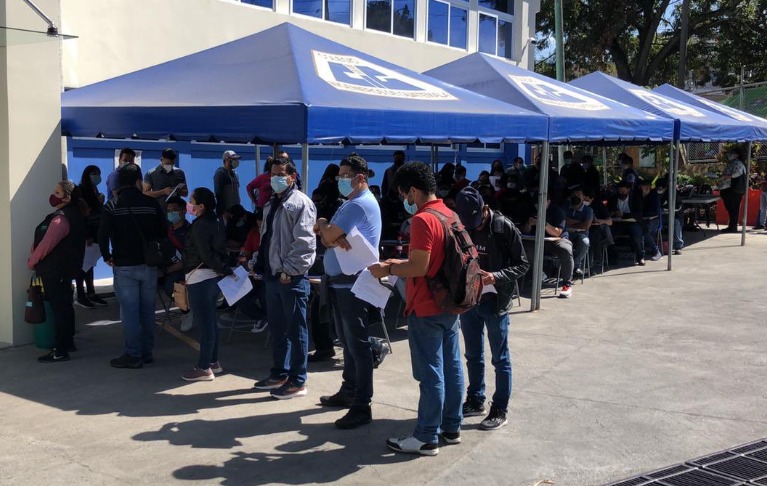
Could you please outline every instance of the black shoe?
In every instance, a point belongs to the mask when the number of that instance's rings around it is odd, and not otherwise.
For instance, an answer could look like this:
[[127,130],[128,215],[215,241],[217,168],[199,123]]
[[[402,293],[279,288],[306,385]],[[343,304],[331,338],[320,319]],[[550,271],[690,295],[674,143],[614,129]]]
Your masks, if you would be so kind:
[[765,228],[765,226],[763,225],[757,225],[753,227],[752,230],[764,230]]
[[143,354],[141,359],[143,364],[150,364],[154,363],[153,355],[152,353]]
[[87,298],[92,303],[98,306],[108,306],[108,302],[103,299],[102,298],[95,294],[89,294]]
[[72,345],[67,346],[67,353],[77,352],[78,350],[75,344],[70,344]]
[[495,430],[500,428],[504,426],[508,423],[506,411],[500,409],[492,406],[488,415],[480,424],[480,430]]
[[328,360],[334,357],[336,353],[334,349],[330,349],[328,350],[317,350],[312,354],[309,355],[307,359],[308,361],[313,363]]
[[682,253],[681,249],[674,249],[673,252],[674,255],[681,255]]
[[324,406],[333,407],[350,408],[352,404],[353,397],[346,393],[340,391],[335,394],[330,396],[320,396],[320,404]]
[[66,351],[62,352],[54,349],[54,350],[47,354],[38,358],[38,361],[42,363],[48,363],[70,361],[70,356]]
[[86,297],[80,297],[75,300],[74,305],[76,305],[85,308],[91,309],[95,308],[95,304],[92,302]]
[[358,407],[352,407],[346,415],[335,422],[336,427],[340,429],[353,429],[372,422],[371,406],[366,406],[364,407],[360,406]]
[[110,361],[110,365],[115,368],[124,368],[137,369],[142,368],[143,364],[141,357],[135,357],[125,354],[120,357]]
[[479,402],[476,400],[468,399],[463,405],[462,409],[464,417],[479,416],[485,414],[486,410],[483,402]]
[[218,305],[216,309],[219,310],[225,310],[231,308],[225,299],[220,305]]
[[439,436],[445,444],[453,445],[460,444],[462,440],[461,438],[460,431],[456,432],[440,432]]

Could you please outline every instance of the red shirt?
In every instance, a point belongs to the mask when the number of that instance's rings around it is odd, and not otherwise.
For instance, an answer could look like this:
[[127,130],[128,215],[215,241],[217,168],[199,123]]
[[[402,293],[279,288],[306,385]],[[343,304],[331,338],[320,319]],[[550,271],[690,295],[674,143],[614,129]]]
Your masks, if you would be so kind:
[[[453,214],[450,209],[446,207],[441,199],[427,202],[411,219],[410,232],[410,251],[419,250],[430,252],[430,258],[426,277],[431,278],[435,277],[444,260],[445,236],[442,224],[436,216],[424,210],[428,208],[436,210],[446,216]],[[420,277],[406,279],[406,315],[413,313],[418,317],[428,317],[444,313],[437,304],[432,295],[425,278]]]
[[250,182],[246,187],[248,194],[253,194],[254,190],[258,189],[258,197],[256,205],[259,208],[263,208],[268,201],[272,194],[271,182],[271,173],[262,173]]
[[259,250],[260,244],[260,235],[258,226],[253,226],[248,233],[246,239],[242,248],[242,251],[251,254],[254,252]]

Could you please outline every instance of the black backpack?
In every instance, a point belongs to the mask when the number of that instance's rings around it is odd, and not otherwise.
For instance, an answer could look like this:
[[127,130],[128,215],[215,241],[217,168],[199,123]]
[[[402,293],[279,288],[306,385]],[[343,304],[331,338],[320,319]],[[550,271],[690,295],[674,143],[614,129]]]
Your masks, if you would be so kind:
[[453,211],[449,218],[435,209],[425,209],[431,214],[437,217],[442,224],[445,235],[445,247],[443,263],[434,278],[426,277],[428,286],[436,302],[444,312],[454,314],[461,314],[475,307],[480,301],[482,286],[478,252],[468,233],[460,222],[459,218]]

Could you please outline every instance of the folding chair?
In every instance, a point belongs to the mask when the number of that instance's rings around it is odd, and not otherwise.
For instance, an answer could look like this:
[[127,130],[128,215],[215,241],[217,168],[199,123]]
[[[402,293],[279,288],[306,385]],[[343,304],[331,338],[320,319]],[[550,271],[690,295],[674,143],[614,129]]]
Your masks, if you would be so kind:
[[155,312],[156,318],[155,320],[157,325],[164,329],[165,325],[178,318],[182,318],[183,314],[177,307],[172,307],[172,299],[165,296],[164,292],[161,286],[158,285],[157,292],[157,296],[162,305],[163,309]]

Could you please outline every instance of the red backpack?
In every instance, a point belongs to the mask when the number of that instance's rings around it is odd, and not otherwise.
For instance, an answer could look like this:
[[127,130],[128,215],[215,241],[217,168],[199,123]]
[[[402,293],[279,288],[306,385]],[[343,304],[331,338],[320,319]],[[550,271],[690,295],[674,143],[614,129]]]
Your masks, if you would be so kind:
[[464,313],[479,304],[482,287],[478,252],[469,235],[455,212],[449,217],[434,209],[426,209],[427,212],[437,217],[443,226],[445,237],[445,249],[443,263],[434,278],[426,277],[428,286],[436,302],[444,312],[454,314]]

